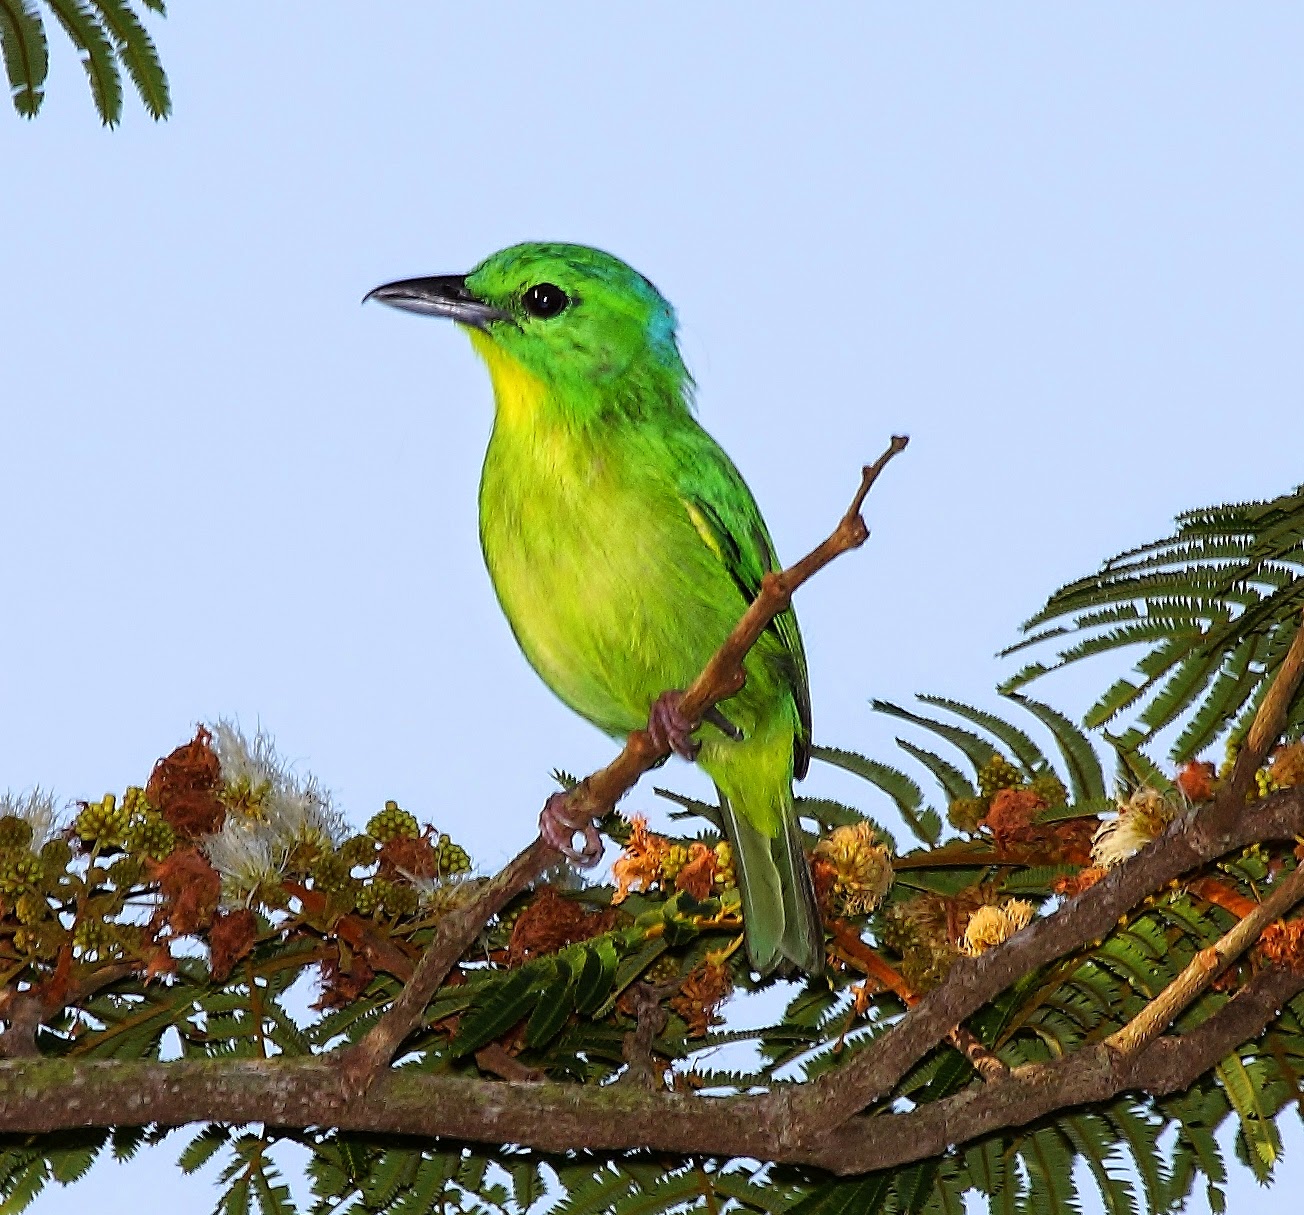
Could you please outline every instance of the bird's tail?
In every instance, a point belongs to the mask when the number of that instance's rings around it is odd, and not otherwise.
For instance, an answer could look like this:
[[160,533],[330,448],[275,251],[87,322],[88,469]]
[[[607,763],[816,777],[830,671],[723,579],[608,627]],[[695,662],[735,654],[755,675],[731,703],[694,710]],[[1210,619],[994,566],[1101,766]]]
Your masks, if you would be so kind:
[[725,830],[734,852],[742,898],[746,943],[751,964],[762,976],[777,970],[786,976],[796,970],[814,977],[822,973],[824,963],[824,932],[790,791],[777,833],[772,838],[754,826],[745,812],[741,812],[717,785]]

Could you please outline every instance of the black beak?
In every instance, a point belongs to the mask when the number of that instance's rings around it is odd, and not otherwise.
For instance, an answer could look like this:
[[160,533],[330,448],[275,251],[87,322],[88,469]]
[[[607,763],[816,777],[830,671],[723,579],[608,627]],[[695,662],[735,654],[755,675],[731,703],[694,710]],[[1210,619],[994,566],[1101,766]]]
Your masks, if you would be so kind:
[[377,287],[365,296],[363,302],[374,299],[394,307],[416,313],[449,318],[463,325],[482,328],[495,321],[512,319],[510,314],[484,302],[467,289],[465,275],[444,275],[415,278],[393,282]]

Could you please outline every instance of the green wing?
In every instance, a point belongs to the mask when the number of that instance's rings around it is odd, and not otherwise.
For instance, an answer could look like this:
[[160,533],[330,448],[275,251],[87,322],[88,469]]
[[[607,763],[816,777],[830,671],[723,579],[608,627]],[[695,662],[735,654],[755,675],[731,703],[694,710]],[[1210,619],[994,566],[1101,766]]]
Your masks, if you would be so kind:
[[[757,597],[764,573],[780,569],[773,543],[750,490],[729,458],[704,432],[699,432],[705,442],[694,444],[690,459],[677,461],[680,493],[692,520],[749,604]],[[800,728],[794,742],[794,773],[799,779],[807,773],[811,740],[811,709],[807,663],[795,612],[791,606],[774,619],[770,627],[790,659],[790,686],[798,713]]]

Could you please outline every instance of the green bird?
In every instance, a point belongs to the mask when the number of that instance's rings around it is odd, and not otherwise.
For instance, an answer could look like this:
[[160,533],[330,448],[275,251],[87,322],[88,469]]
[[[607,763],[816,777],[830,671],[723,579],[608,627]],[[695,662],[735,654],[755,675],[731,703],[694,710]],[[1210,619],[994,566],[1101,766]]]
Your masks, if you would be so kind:
[[[451,318],[467,331],[492,380],[496,412],[479,488],[481,548],[498,598],[525,657],[564,703],[614,737],[646,725],[660,744],[701,765],[717,787],[725,829],[735,854],[750,961],[757,971],[818,974],[823,968],[823,936],[791,787],[808,767],[811,723],[807,668],[795,613],[789,609],[775,620],[746,658],[746,686],[709,717],[697,740],[678,709],[679,698],[755,597],[765,572],[778,568],[771,539],[751,493],[732,461],[693,417],[693,385],[677,344],[675,311],[648,280],[613,255],[573,243],[523,243],[490,256],[468,274],[416,278],[380,286],[367,297],[414,312]],[[602,847],[593,824],[566,819],[563,799],[553,798],[540,821],[545,837],[579,864],[597,863]]]

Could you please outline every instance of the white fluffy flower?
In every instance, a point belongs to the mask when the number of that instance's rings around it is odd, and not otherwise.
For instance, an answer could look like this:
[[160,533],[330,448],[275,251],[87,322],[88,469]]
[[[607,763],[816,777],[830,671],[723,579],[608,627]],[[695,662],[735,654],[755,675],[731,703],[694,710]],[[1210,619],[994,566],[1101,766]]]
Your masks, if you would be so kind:
[[1092,859],[1095,865],[1108,869],[1126,860],[1159,836],[1173,819],[1177,808],[1158,791],[1146,785],[1134,791],[1126,801],[1120,799],[1118,803],[1118,817],[1100,825],[1093,838]]
[[36,853],[56,833],[58,826],[54,797],[37,787],[22,796],[9,792],[0,795],[0,817],[13,817],[21,819],[29,825],[32,831],[31,850]]
[[422,908],[426,911],[439,915],[446,914],[466,904],[477,896],[484,881],[468,874],[428,877],[424,877],[400,870],[403,876],[416,891]]
[[301,777],[291,772],[277,753],[271,737],[259,730],[250,741],[233,722],[221,720],[212,727],[213,748],[218,757],[222,780],[227,789],[247,805],[249,818],[264,823],[274,841],[288,850],[298,843],[337,846],[347,834],[343,817],[333,806],[328,793],[320,788],[313,776]]
[[228,817],[221,830],[205,838],[202,847],[209,861],[222,879],[222,901],[227,906],[248,905],[261,888],[279,882],[290,850],[276,838],[265,823]]

